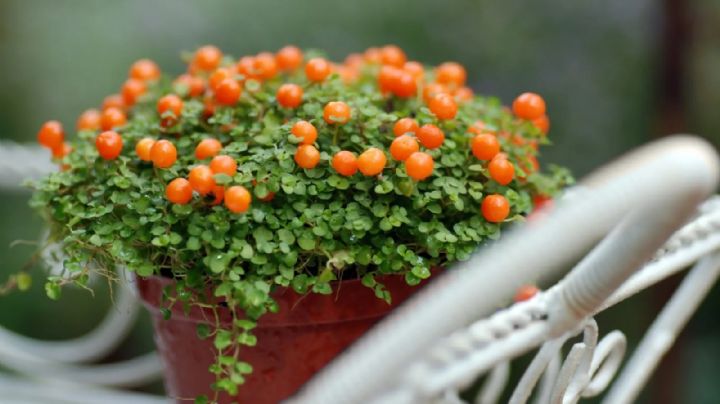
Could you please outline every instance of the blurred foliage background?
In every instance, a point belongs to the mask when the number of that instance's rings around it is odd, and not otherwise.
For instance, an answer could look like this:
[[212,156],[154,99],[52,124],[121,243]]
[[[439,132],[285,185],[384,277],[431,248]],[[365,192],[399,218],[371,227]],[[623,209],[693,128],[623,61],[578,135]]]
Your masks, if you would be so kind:
[[[325,49],[331,58],[341,61],[347,53],[389,43],[403,47],[411,59],[433,64],[452,59],[467,66],[470,85],[479,93],[497,95],[507,104],[522,91],[535,91],[545,96],[552,125],[549,135],[555,146],[544,149],[542,161],[568,165],[578,177],[625,151],[659,136],[675,132],[697,132],[717,143],[720,125],[716,107],[720,102],[720,3],[711,0],[609,1],[599,2],[507,0],[502,2],[471,0],[375,0],[353,1],[310,0],[290,2],[276,0],[228,1],[157,0],[153,1],[3,0],[0,4],[0,139],[33,143],[37,129],[46,119],[59,119],[70,129],[80,111],[99,104],[103,97],[118,90],[132,62],[145,56],[156,60],[165,71],[180,73],[180,53],[210,42],[236,56],[277,49],[286,44]],[[698,313],[649,386],[642,400],[655,403],[718,402],[720,387],[714,380],[720,371],[720,324],[716,317],[720,296],[716,290]],[[102,317],[110,302],[100,290],[94,298],[84,291],[67,292],[60,303],[48,301],[39,281],[29,293],[0,297],[0,325],[38,338],[64,338],[85,333]],[[38,240],[42,224],[26,205],[29,194],[3,192],[0,202],[0,280],[26,263],[34,252],[33,245],[10,245],[15,240]],[[624,327],[633,346],[678,282],[672,279],[655,290],[644,293],[601,317],[601,330]],[[127,356],[152,349],[152,339],[146,318],[116,355]]]

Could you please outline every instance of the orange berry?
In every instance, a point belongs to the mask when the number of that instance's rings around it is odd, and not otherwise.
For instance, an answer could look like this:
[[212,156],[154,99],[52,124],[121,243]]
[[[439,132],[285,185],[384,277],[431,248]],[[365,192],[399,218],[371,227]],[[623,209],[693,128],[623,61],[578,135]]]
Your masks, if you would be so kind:
[[59,146],[52,149],[52,154],[53,158],[60,159],[70,154],[73,149],[71,145],[65,142],[64,142],[59,145]]
[[211,71],[217,68],[221,61],[223,56],[222,52],[215,46],[208,45],[200,48],[195,52],[194,58],[192,62],[193,66],[199,69],[206,71]]
[[445,137],[443,131],[436,126],[431,124],[426,124],[421,127],[416,131],[416,135],[421,144],[425,147],[429,149],[434,149],[440,147],[444,143]]
[[497,223],[501,222],[507,218],[510,210],[509,202],[504,196],[497,194],[485,196],[482,202],[481,209],[483,216],[488,222]]
[[244,76],[245,79],[252,79],[256,78],[254,70],[254,63],[255,57],[251,56],[242,56],[238,61],[235,66],[236,71],[240,74]]
[[[184,104],[181,98],[174,94],[169,94],[159,99],[157,103],[157,111],[161,118],[161,125],[166,127],[172,125],[177,122],[181,115]],[[169,116],[167,112],[171,113]]]
[[323,58],[314,58],[309,60],[306,64],[305,68],[305,72],[308,79],[313,82],[321,82],[325,80],[331,73],[332,69],[330,63]]
[[199,165],[192,168],[189,173],[188,179],[193,189],[201,195],[205,195],[211,192],[216,185],[215,181],[213,177],[214,173],[207,165]]
[[448,90],[444,85],[437,83],[427,83],[423,89],[423,100],[428,104],[436,95],[443,94],[447,94]]
[[404,161],[412,154],[419,150],[419,146],[416,140],[412,136],[406,135],[402,135],[395,138],[391,144],[390,149],[390,153],[392,157],[396,160],[400,161]]
[[253,72],[255,77],[261,80],[268,80],[273,78],[277,73],[277,66],[274,55],[268,52],[263,52],[257,55],[256,55],[253,61]]
[[302,63],[303,58],[303,54],[301,50],[294,46],[285,46],[276,53],[275,58],[277,66],[280,70],[285,71],[291,71],[297,69]]
[[445,62],[437,67],[435,73],[435,81],[453,88],[458,88],[464,86],[466,79],[466,72],[464,67],[458,63],[454,62]]
[[380,91],[384,93],[393,92],[393,90],[399,77],[402,72],[402,70],[396,67],[387,65],[381,67],[378,76],[378,84]]
[[123,141],[121,137],[117,132],[111,131],[106,131],[101,133],[96,137],[95,144],[99,154],[104,160],[114,160],[120,155],[123,145]]
[[347,123],[350,119],[351,115],[351,109],[346,103],[339,101],[334,101],[326,104],[323,111],[323,117],[325,121],[329,124],[343,124]]
[[212,91],[216,91],[220,83],[226,79],[234,79],[234,72],[229,68],[222,67],[215,70],[211,74],[208,79],[209,86]]
[[417,151],[411,154],[405,161],[405,166],[408,176],[417,181],[424,180],[432,174],[434,167],[434,162],[432,156],[424,152]]
[[358,158],[357,162],[358,168],[363,175],[368,176],[374,176],[380,174],[383,170],[387,161],[385,154],[378,148],[371,147],[362,153]]
[[126,80],[121,89],[123,100],[126,106],[130,106],[134,105],[139,97],[143,95],[146,91],[147,87],[144,81],[137,79],[131,78]]
[[287,83],[280,86],[276,93],[276,97],[279,104],[284,107],[289,108],[297,108],[301,104],[303,95],[303,89],[299,85]]
[[121,110],[115,107],[111,107],[106,109],[101,113],[100,120],[100,125],[102,130],[110,130],[117,127],[123,126],[126,124],[127,120],[125,113]]
[[155,167],[160,168],[168,168],[172,166],[177,159],[177,150],[173,143],[167,140],[157,140],[151,148],[150,153],[150,157]]
[[543,134],[547,134],[549,130],[550,126],[550,122],[548,117],[546,116],[548,115],[544,115],[540,117],[532,120],[532,122]]
[[399,119],[393,126],[393,131],[396,137],[400,136],[407,133],[411,133],[415,134],[419,128],[418,122],[411,118],[408,117]]
[[132,64],[129,73],[129,77],[135,79],[145,81],[149,81],[156,80],[160,77],[161,73],[160,69],[157,64],[153,61],[148,59],[140,59]]
[[500,145],[496,137],[490,134],[483,134],[477,135],[471,139],[471,147],[473,155],[480,160],[490,160],[500,152]]
[[510,163],[502,153],[499,153],[491,160],[488,166],[489,172],[491,178],[501,185],[507,185],[513,180],[515,171],[512,163]]
[[44,123],[40,129],[37,134],[37,139],[40,144],[45,147],[51,150],[60,146],[61,146],[64,140],[64,131],[61,123],[57,121],[53,120]]
[[488,132],[485,130],[486,126],[484,122],[480,120],[479,120],[475,122],[467,129],[467,132],[472,133],[477,135],[481,134]]
[[383,47],[380,51],[380,60],[383,65],[388,65],[400,68],[405,64],[406,60],[406,56],[402,49],[397,46],[393,45],[388,45]]
[[102,105],[102,109],[103,111],[110,108],[116,108],[120,110],[124,110],[126,106],[123,99],[122,95],[118,94],[112,94],[104,98]]
[[294,159],[298,166],[305,169],[311,169],[315,167],[319,163],[320,159],[320,153],[314,146],[306,144],[299,145],[295,154]]
[[447,94],[438,94],[433,97],[429,100],[428,106],[430,110],[438,119],[445,120],[451,119],[455,117],[457,113],[457,104],[451,96]]
[[211,161],[209,166],[214,174],[225,174],[229,176],[234,176],[237,171],[237,163],[234,158],[227,155],[216,155]]
[[514,302],[520,302],[529,300],[540,292],[540,289],[533,285],[524,285],[518,288],[514,297]]
[[249,209],[252,199],[250,192],[244,186],[232,186],[224,191],[224,202],[226,207],[233,213],[244,213]]
[[422,80],[424,76],[424,68],[422,64],[418,62],[414,61],[408,61],[403,65],[403,70],[408,73],[417,81]]
[[78,119],[76,125],[77,130],[98,130],[100,127],[100,112],[96,109],[88,109],[81,114]]
[[318,135],[315,126],[310,123],[302,120],[297,122],[293,125],[291,129],[291,133],[297,137],[302,139],[301,144],[305,144],[308,145],[313,144],[316,140]]
[[468,87],[461,87],[454,92],[454,98],[459,102],[465,102],[470,100],[473,98],[474,94],[472,89]]
[[136,144],[135,150],[138,157],[143,161],[151,161],[151,150],[154,144],[155,144],[155,140],[151,138],[146,137],[138,141]]
[[406,98],[413,97],[417,92],[417,85],[416,80],[413,75],[409,73],[404,71],[400,71],[394,82],[392,86],[392,90],[395,95],[399,97]]
[[338,152],[333,156],[331,164],[334,169],[340,174],[344,176],[352,176],[357,172],[358,168],[357,158],[356,158],[355,154],[349,151],[344,150]]
[[221,203],[224,199],[224,195],[225,189],[223,186],[217,185],[212,189],[211,194],[215,196],[215,198],[211,203],[211,205],[217,205]]
[[174,82],[175,86],[181,85],[185,87],[188,95],[191,97],[198,97],[204,93],[206,84],[204,79],[202,77],[194,76],[187,74],[181,74]]
[[242,89],[240,85],[236,80],[232,79],[224,79],[219,83],[214,91],[216,101],[220,104],[228,106],[232,106],[237,103],[242,93]]
[[514,114],[518,117],[522,119],[532,120],[540,118],[546,113],[546,104],[542,97],[537,94],[529,92],[527,92],[520,95],[513,101],[512,108]]
[[200,141],[196,147],[195,152],[195,157],[200,160],[206,159],[211,157],[215,157],[222,149],[222,145],[217,139],[211,138],[207,138]]
[[192,197],[192,188],[189,181],[183,178],[176,178],[169,183],[166,187],[166,196],[169,201],[175,204],[179,204],[184,205],[191,201]]

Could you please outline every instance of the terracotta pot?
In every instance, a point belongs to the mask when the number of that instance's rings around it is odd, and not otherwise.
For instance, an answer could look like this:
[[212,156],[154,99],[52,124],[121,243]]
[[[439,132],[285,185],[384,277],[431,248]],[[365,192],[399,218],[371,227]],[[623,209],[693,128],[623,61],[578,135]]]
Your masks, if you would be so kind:
[[[302,297],[290,289],[283,288],[274,292],[273,296],[280,306],[279,313],[263,315],[254,331],[258,345],[241,349],[241,358],[253,366],[254,372],[248,376],[237,397],[222,396],[219,402],[261,403],[276,403],[291,396],[320,369],[328,363],[390,311],[409,297],[418,287],[409,287],[399,275],[380,278],[393,297],[393,304],[389,305],[375,296],[372,290],[365,287],[357,280],[344,281],[334,284],[334,293],[330,295],[309,294]],[[193,308],[187,316],[177,304],[169,320],[164,320],[159,310],[163,288],[173,281],[167,278],[151,277],[137,280],[140,294],[153,319],[156,345],[165,365],[165,384],[168,395],[182,402],[203,394],[214,397],[210,386],[215,377],[207,371],[215,356],[212,338],[201,340],[196,335],[196,326],[209,316],[198,308]],[[226,311],[224,321],[228,321],[230,313]]]

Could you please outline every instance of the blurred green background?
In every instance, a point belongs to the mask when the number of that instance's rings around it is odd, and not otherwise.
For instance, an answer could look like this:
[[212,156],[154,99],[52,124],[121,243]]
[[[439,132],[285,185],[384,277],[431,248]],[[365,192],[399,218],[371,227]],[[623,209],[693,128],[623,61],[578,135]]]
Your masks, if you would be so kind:
[[[57,119],[72,128],[79,112],[99,104],[103,97],[118,90],[132,62],[145,56],[156,60],[166,72],[181,72],[180,53],[210,42],[236,56],[277,49],[286,44],[325,49],[332,58],[340,61],[346,54],[389,43],[403,47],[411,59],[433,64],[453,59],[467,66],[470,84],[478,93],[498,95],[507,104],[522,91],[535,91],[545,96],[552,125],[549,135],[555,146],[544,149],[541,161],[568,165],[578,177],[625,151],[659,136],[675,132],[699,132],[717,143],[720,123],[716,109],[720,100],[720,2],[709,0],[624,1],[614,0],[599,2],[508,0],[501,2],[467,0],[261,1],[220,1],[158,0],[154,1],[4,0],[0,2],[0,139],[33,143],[37,129],[47,119]],[[718,402],[720,387],[714,380],[720,371],[720,328],[716,313],[720,297],[716,290],[698,313],[648,388],[643,400],[655,403]],[[101,292],[95,298],[82,291],[67,293],[60,303],[47,301],[39,281],[29,293],[0,297],[0,324],[32,336],[52,339],[79,335],[93,327],[110,304]],[[14,239],[37,240],[42,226],[27,206],[28,193],[3,191],[0,201],[0,280],[26,263],[33,252],[32,245],[9,246]],[[634,345],[678,280],[672,280],[602,316],[601,331],[623,326]],[[117,355],[126,356],[151,349],[152,341],[146,318]]]

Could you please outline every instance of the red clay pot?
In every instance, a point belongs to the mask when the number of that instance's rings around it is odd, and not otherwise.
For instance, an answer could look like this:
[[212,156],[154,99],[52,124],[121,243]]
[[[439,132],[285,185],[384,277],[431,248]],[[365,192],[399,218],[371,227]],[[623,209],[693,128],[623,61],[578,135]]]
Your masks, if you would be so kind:
[[[278,402],[291,396],[320,369],[328,363],[390,311],[409,297],[418,288],[409,286],[397,275],[380,279],[391,293],[393,304],[389,305],[375,296],[372,290],[364,286],[357,280],[343,281],[334,285],[334,293],[330,295],[309,294],[302,296],[289,289],[282,288],[272,293],[280,308],[279,313],[265,314],[254,331],[257,338],[257,346],[242,348],[241,357],[253,366],[254,372],[248,376],[237,397],[220,396],[220,403],[236,402],[257,404]],[[177,304],[169,320],[164,320],[159,310],[163,288],[173,281],[167,278],[151,277],[137,280],[138,290],[153,319],[156,345],[165,365],[165,384],[168,395],[182,402],[203,394],[214,397],[210,387],[215,377],[207,371],[215,356],[212,338],[201,340],[196,335],[196,324],[206,322],[203,318],[210,318],[198,308],[193,308],[187,316]]]

